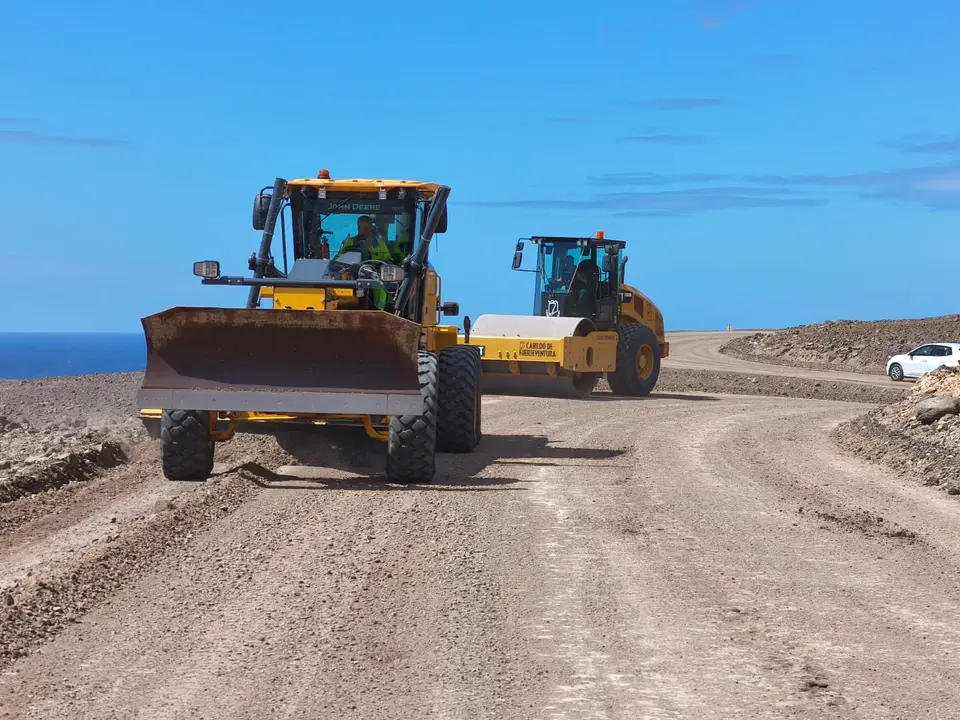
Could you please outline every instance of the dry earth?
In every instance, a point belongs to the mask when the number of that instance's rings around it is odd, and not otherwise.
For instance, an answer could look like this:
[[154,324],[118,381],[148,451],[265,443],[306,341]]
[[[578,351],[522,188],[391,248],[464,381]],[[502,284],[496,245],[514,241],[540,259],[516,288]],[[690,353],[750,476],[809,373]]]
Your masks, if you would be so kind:
[[[832,439],[843,423],[910,393],[912,386],[809,371],[791,379],[780,369],[723,356],[700,337],[677,335],[657,393],[641,401],[617,399],[602,391],[583,402],[491,396],[484,400],[485,439],[474,455],[442,457],[436,482],[423,487],[391,487],[378,475],[383,449],[354,434],[243,435],[219,450],[217,476],[208,483],[171,483],[159,476],[157,449],[130,418],[137,374],[0,384],[1,441],[7,461],[0,505],[0,716],[22,718],[337,717],[350,718],[728,718],[732,717],[867,718],[950,717],[960,701],[960,631],[952,620],[960,611],[960,500],[849,452]],[[105,446],[106,457],[71,458]]]
[[[953,368],[941,368],[918,379],[908,398],[875,409],[861,417],[838,427],[836,438],[842,446],[865,458],[882,463],[908,476],[918,478],[925,484],[939,487],[951,494],[960,494],[960,370]],[[942,406],[940,412],[930,412],[927,407],[931,398],[938,398],[931,405]]]
[[932,342],[960,342],[960,314],[916,319],[872,321],[843,320],[789,328],[768,332],[743,334],[732,339],[721,348],[721,352],[741,359],[809,368],[843,370],[862,373],[883,374],[886,360],[893,355],[906,352],[923,343]]

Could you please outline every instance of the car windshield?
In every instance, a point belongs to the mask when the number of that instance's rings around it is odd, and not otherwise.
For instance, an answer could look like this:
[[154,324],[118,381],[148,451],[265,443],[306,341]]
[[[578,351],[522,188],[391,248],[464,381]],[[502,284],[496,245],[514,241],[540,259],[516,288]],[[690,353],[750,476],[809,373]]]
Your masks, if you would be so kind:
[[[410,250],[407,243],[414,234],[412,230],[414,214],[410,205],[402,201],[339,197],[331,199],[305,198],[296,214],[295,257],[319,258],[325,255],[333,260],[341,250],[355,249],[360,240],[367,239],[365,245],[371,249],[383,242],[398,263]],[[351,239],[351,245],[342,247],[346,239]],[[321,248],[325,241],[328,247]]]

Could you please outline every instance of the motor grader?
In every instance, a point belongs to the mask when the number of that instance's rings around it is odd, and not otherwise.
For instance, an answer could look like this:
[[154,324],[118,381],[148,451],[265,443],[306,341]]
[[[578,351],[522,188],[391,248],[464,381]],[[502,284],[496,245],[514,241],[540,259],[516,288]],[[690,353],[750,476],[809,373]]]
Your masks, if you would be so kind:
[[[663,314],[649,298],[623,281],[627,257],[620,258],[627,242],[606,239],[602,231],[591,237],[541,236],[517,240],[513,261],[513,270],[535,273],[534,310],[531,316],[485,314],[478,317],[471,328],[468,317],[458,342],[479,348],[482,361],[482,392],[561,397],[586,397],[594,390],[601,377],[605,377],[614,395],[647,396],[657,384],[661,359],[669,355],[669,343],[665,340]],[[537,246],[537,269],[525,270],[521,267],[525,240]]]
[[[459,315],[458,303],[442,302],[440,278],[428,260],[432,235],[446,231],[448,186],[411,180],[335,179],[324,169],[314,178],[276,180],[272,188],[264,187],[254,199],[253,228],[263,232],[259,251],[248,258],[252,277],[222,275],[218,261],[196,261],[194,271],[204,285],[249,287],[246,308],[174,307],[142,319],[147,348],[146,368],[136,401],[142,420],[159,440],[163,473],[170,480],[204,480],[213,473],[215,444],[230,440],[242,423],[352,425],[385,444],[387,481],[402,483],[429,482],[435,475],[435,452],[472,452],[481,438],[480,356],[476,349],[457,344],[458,327],[441,324],[441,316]],[[270,250],[279,217],[282,236],[282,270]]]

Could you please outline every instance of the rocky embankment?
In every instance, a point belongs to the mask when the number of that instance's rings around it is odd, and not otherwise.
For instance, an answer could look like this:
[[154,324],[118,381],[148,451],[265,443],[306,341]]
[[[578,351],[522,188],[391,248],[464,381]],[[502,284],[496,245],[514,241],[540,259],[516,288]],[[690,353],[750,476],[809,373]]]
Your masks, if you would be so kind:
[[951,494],[960,494],[960,370],[953,368],[941,368],[917,380],[909,396],[898,402],[885,405],[839,427],[834,435],[839,444],[860,457],[886,465],[927,485],[940,487]]
[[7,503],[22,497],[53,489],[74,481],[85,480],[127,461],[130,447],[146,435],[133,412],[133,401],[140,375],[136,373],[15,381],[0,381],[0,503]]
[[960,341],[960,314],[917,319],[870,321],[843,320],[793,327],[766,333],[756,333],[733,339],[720,348],[722,353],[745,360],[806,368],[840,370],[865,373],[883,373],[886,361],[890,356],[908,351],[922,343],[940,341]]

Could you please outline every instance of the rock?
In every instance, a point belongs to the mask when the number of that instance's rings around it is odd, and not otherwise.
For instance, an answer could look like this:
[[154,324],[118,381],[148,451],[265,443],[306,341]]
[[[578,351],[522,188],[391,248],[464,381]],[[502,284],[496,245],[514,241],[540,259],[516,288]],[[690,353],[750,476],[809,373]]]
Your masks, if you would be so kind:
[[0,415],[0,432],[7,432],[19,429],[21,429],[22,425],[10,419],[4,415]]
[[915,418],[924,424],[930,424],[947,415],[953,415],[960,414],[960,398],[947,396],[936,396],[923,399],[918,402],[915,409]]

